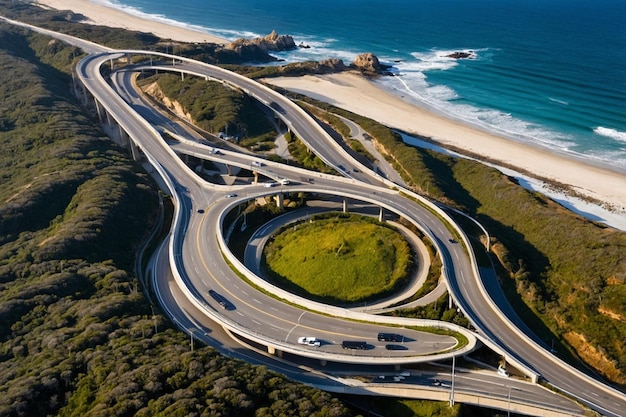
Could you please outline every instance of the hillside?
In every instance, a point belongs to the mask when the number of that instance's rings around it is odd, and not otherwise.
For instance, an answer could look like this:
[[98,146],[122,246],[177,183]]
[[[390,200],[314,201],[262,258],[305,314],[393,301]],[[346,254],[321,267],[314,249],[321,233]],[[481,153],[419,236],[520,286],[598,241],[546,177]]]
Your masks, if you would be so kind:
[[29,34],[0,23],[0,142],[3,151],[0,157],[0,304],[0,416],[60,415],[65,416],[116,415],[210,415],[269,416],[280,415],[347,416],[353,414],[332,395],[293,382],[262,367],[223,357],[210,347],[198,347],[190,353],[188,337],[177,330],[161,314],[154,314],[133,271],[134,254],[153,225],[158,209],[157,189],[148,176],[103,134],[69,94],[71,82],[69,66],[79,51],[46,37]]

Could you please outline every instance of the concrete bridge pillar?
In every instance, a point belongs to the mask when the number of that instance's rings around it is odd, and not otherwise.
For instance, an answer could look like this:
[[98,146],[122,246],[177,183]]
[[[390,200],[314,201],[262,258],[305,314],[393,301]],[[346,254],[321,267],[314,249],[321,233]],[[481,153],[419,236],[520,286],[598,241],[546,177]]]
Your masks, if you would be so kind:
[[103,115],[102,114],[103,110],[98,100],[94,98],[94,101],[98,118],[99,121],[102,125],[104,121],[103,119]]
[[277,206],[279,209],[283,209],[284,205],[284,197],[282,193],[278,193],[275,197],[276,202]]
[[344,197],[342,201],[342,210],[344,213],[348,213],[348,205],[347,198]]
[[382,223],[384,219],[384,210],[382,206],[381,208],[380,206],[379,211],[378,221]]
[[114,120],[111,117],[109,113],[110,112],[105,111],[106,121],[107,125],[109,129],[112,129],[114,124]]
[[232,170],[232,166],[227,164],[226,166],[227,172],[228,175],[231,176],[233,175]]
[[276,353],[276,349],[272,346],[267,346],[268,353],[272,355],[275,355]]
[[81,83],[80,84],[80,89],[82,93],[79,98],[80,98],[81,102],[84,106],[86,106],[88,105],[88,101],[87,90],[85,86]]
[[140,154],[139,149],[133,140],[129,137],[128,142],[129,140],[129,145],[130,151],[132,158],[134,161],[138,161],[140,158]]
[[258,182],[258,176],[259,178],[258,172],[254,171],[253,172],[253,178],[254,176],[253,184],[257,184]]
[[128,146],[128,145],[127,141],[131,140],[127,137],[126,133],[121,126],[121,125],[117,124],[119,137],[120,145],[121,146]]

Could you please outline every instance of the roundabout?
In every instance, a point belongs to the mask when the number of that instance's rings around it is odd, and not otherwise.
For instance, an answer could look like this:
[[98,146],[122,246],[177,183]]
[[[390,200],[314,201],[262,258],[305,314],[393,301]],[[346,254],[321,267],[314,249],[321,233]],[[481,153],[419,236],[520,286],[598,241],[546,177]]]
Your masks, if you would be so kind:
[[[207,247],[204,251],[213,252],[217,250],[228,260],[228,264],[243,276],[242,283],[225,285],[223,280],[216,284],[221,288],[213,288],[226,296],[236,309],[256,310],[254,315],[260,317],[268,312],[263,306],[273,305],[277,312],[276,302],[281,302],[281,310],[293,305],[303,309],[292,327],[276,329],[281,336],[276,336],[274,343],[284,351],[325,360],[338,360],[353,363],[371,363],[372,359],[380,363],[414,363],[428,361],[438,357],[444,358],[472,350],[476,344],[470,332],[453,324],[429,320],[407,319],[369,314],[361,311],[312,300],[268,282],[259,271],[261,254],[264,244],[249,244],[245,256],[245,264],[231,251],[229,245],[240,228],[238,221],[226,223],[230,210],[241,210],[246,205],[260,196],[249,189],[246,196],[234,201],[221,200],[227,205],[226,210],[220,207],[219,226],[215,228],[209,223],[201,228],[208,234],[213,230],[219,230],[217,242],[219,249]],[[263,235],[260,239],[265,240],[275,231],[286,224],[288,228],[302,216],[310,220],[310,214],[318,211],[311,206],[281,215],[268,224],[261,225],[252,238],[251,242]],[[402,333],[405,340],[404,348],[392,351],[386,349],[386,343],[376,340],[379,332]],[[349,206],[355,209],[381,213],[376,201],[359,201],[352,195]],[[303,352],[297,341],[300,337],[314,337],[321,341],[321,346],[313,351],[307,346]],[[365,342],[367,349],[344,349],[341,343],[346,340],[357,340]],[[251,284],[256,293],[251,303],[248,291],[242,296],[232,288]],[[281,314],[279,318],[272,314],[275,327],[288,315]],[[289,192],[306,192],[295,183],[290,187]],[[393,302],[394,296],[388,296],[382,302],[386,307]],[[347,198],[333,204],[345,207]],[[326,207],[318,210],[328,211],[332,203],[325,202]],[[211,217],[210,211],[203,215],[206,219]],[[314,194],[318,198],[324,194],[318,191]],[[397,217],[391,212],[387,212],[389,217]],[[272,335],[272,331],[265,331],[266,336]],[[326,197],[333,199],[337,197],[333,194]],[[236,310],[225,314],[236,315]],[[402,294],[401,299],[407,298],[408,294]],[[202,237],[207,243],[212,240]],[[319,323],[312,326],[310,321]],[[307,189],[314,186],[306,184]],[[267,190],[260,193],[267,195]],[[335,355],[342,355],[341,360]]]

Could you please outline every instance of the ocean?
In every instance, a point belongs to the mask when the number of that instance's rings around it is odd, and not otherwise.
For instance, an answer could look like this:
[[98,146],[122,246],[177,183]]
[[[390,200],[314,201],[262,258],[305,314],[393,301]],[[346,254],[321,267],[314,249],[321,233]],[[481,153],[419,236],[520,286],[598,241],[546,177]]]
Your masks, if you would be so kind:
[[[231,40],[243,37],[264,36],[272,31],[293,36],[296,44],[303,43],[311,47],[275,54],[287,62],[339,58],[350,64],[359,53],[372,52],[398,76],[383,77],[376,83],[406,100],[446,116],[511,139],[536,145],[626,173],[626,0],[318,0],[309,2],[293,0],[179,0],[175,2],[163,0],[91,0],[98,3],[110,5],[144,17],[198,30]],[[445,56],[456,51],[471,52],[473,59],[455,59]]]

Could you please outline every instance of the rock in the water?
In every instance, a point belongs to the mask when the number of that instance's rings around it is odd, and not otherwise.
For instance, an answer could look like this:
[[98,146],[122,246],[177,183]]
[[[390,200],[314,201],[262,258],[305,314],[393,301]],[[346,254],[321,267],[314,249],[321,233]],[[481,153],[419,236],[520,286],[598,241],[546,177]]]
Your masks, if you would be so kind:
[[474,52],[472,51],[458,51],[447,55],[445,56],[449,58],[460,59],[472,59],[476,56]]

